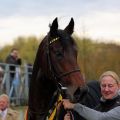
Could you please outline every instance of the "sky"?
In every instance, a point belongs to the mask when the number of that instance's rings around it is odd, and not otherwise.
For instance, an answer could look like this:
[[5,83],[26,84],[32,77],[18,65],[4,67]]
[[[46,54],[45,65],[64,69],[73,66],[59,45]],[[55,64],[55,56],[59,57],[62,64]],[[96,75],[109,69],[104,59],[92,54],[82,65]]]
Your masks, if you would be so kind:
[[48,33],[49,29],[49,24],[57,17],[58,17],[59,27],[60,29],[64,29],[68,24],[72,16],[74,18],[75,24],[74,33],[81,37],[90,37],[90,38],[95,40],[112,41],[119,42],[120,44],[120,0],[0,0],[0,47],[1,47],[7,44],[12,44],[15,39],[20,36],[26,36],[24,37],[33,36],[31,35],[38,37],[38,39],[41,35],[45,35]]

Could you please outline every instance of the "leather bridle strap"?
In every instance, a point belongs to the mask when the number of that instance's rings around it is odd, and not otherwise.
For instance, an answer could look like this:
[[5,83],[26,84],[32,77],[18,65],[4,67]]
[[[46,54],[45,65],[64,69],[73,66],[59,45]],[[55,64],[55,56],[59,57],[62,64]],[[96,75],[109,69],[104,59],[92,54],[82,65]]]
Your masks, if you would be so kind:
[[73,73],[78,72],[80,72],[80,69],[76,69],[62,74],[61,75],[57,77],[60,78],[61,78]]

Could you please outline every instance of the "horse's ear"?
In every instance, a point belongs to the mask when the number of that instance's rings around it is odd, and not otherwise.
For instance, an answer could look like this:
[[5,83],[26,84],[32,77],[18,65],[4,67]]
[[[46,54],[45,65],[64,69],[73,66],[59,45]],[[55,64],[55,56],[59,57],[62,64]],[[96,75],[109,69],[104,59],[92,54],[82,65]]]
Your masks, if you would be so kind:
[[50,27],[50,35],[52,36],[56,35],[58,27],[58,23],[57,16],[53,21]]
[[68,25],[64,30],[69,34],[71,35],[73,33],[74,29],[74,21],[72,17]]

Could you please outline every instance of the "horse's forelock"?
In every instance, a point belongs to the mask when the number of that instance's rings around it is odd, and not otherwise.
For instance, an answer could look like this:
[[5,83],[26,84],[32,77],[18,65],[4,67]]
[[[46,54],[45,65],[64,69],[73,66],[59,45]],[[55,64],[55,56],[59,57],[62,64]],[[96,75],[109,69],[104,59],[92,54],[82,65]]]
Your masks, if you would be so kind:
[[60,41],[63,47],[66,46],[64,47],[75,44],[74,39],[73,41],[73,37],[63,30],[59,29],[57,33],[58,35],[59,38],[60,36]]

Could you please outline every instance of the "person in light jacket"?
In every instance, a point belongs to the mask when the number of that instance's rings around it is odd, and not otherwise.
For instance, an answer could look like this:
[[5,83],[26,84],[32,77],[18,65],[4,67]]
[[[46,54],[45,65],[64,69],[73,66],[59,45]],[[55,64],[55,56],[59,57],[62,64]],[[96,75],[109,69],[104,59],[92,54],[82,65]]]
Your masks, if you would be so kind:
[[19,120],[19,112],[18,112],[14,110],[9,107],[9,99],[8,95],[4,94],[3,94],[1,95],[0,96],[0,120]]

